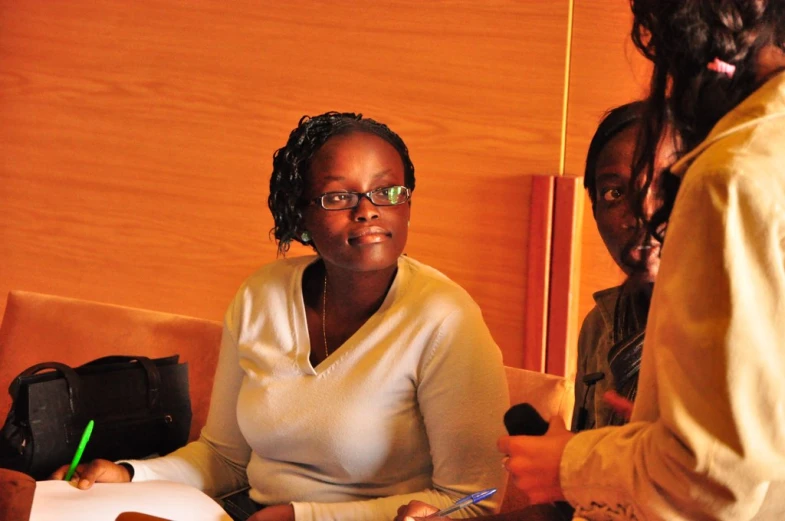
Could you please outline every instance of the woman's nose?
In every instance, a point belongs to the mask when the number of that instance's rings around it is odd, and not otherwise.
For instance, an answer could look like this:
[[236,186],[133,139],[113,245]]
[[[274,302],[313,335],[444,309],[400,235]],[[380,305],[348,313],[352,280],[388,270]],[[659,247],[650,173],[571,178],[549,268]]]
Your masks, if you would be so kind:
[[356,207],[353,209],[354,219],[358,221],[366,221],[379,218],[379,211],[377,206],[373,204],[369,198],[361,196]]
[[633,207],[629,204],[625,204],[620,217],[621,225],[623,229],[631,229],[637,227],[639,224],[640,219],[638,219],[635,212]]

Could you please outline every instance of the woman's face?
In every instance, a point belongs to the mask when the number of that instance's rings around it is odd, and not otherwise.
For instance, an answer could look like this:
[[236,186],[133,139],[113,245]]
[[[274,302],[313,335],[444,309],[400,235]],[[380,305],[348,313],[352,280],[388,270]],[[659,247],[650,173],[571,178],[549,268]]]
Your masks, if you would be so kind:
[[[643,282],[654,282],[659,268],[660,256],[660,242],[649,236],[639,227],[632,207],[633,199],[630,193],[630,182],[639,125],[632,125],[615,136],[608,142],[599,154],[596,166],[596,194],[595,217],[599,232],[609,252],[618,266],[627,274]],[[655,170],[655,180],[664,169],[671,164],[675,152],[671,138],[665,138],[658,149]],[[657,197],[653,189],[644,202],[645,217],[648,219],[657,208]],[[634,264],[638,269],[631,267],[630,263]]]
[[[375,271],[395,266],[406,245],[410,212],[410,202],[394,206],[375,206],[367,197],[360,197],[358,207],[341,210],[324,210],[318,202],[305,206],[303,226],[310,233],[313,243],[325,263],[350,271]],[[385,140],[373,134],[362,131],[331,137],[312,158],[304,195],[307,200],[312,200],[327,192],[355,192],[364,193],[380,188],[405,185],[403,163],[398,151]]]

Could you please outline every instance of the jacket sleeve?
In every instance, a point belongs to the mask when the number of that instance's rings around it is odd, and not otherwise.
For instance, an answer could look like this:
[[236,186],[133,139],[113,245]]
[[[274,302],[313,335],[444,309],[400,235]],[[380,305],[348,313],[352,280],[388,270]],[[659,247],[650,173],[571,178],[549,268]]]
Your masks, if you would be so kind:
[[740,172],[690,172],[685,178],[669,226],[649,320],[636,407],[631,424],[582,433],[571,439],[561,459],[561,484],[567,498],[576,508],[576,516],[590,519],[603,518],[610,512],[638,519],[749,519],[759,510],[771,482],[785,480],[785,402],[783,328],[785,321],[785,280],[783,250],[783,211],[776,198],[777,191],[757,186],[755,179]]

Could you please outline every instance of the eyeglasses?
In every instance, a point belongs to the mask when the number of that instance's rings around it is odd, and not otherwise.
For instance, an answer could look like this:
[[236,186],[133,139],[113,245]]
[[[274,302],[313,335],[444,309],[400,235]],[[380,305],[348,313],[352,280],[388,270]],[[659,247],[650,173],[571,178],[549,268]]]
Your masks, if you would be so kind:
[[346,192],[327,192],[309,202],[313,204],[319,203],[324,210],[342,210],[356,208],[359,204],[361,197],[365,197],[376,206],[393,206],[402,204],[408,202],[411,196],[411,191],[408,187],[402,186],[390,186],[376,189],[365,193],[344,191]]

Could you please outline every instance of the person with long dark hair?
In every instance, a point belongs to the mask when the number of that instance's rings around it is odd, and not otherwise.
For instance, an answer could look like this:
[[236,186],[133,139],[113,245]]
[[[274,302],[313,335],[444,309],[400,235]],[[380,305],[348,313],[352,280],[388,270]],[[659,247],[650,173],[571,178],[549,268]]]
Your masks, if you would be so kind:
[[[615,107],[605,114],[596,130],[589,146],[584,173],[584,184],[598,231],[611,257],[627,277],[622,285],[604,289],[593,294],[595,305],[585,318],[581,327],[577,346],[578,360],[574,393],[573,432],[627,423],[629,410],[636,394],[642,347],[652,286],[659,269],[659,241],[648,233],[635,212],[636,193],[630,189],[636,146],[642,127],[645,105],[639,101]],[[538,505],[520,510],[482,517],[483,521],[560,520],[569,514],[569,506]],[[673,161],[675,142],[670,128],[666,127],[657,152],[657,160],[654,171],[657,176]],[[416,500],[400,508],[396,520],[409,521],[430,515],[439,509]],[[657,207],[656,190],[652,190],[653,204],[646,204],[647,218]],[[448,518],[430,518],[436,521]]]
[[[100,459],[77,468],[78,488],[90,488],[93,482],[167,480],[188,483],[216,497],[249,487],[224,501],[225,508],[238,520],[265,521],[392,520],[399,504],[416,498],[446,507],[467,494],[486,488],[503,488],[505,475],[496,458],[493,443],[503,431],[502,418],[509,397],[500,352],[483,320],[481,311],[466,291],[438,271],[404,255],[415,182],[414,167],[404,141],[386,125],[357,114],[332,112],[301,119],[284,146],[274,153],[269,200],[279,250],[284,253],[292,240],[313,247],[315,255],[281,259],[259,269],[242,284],[225,315],[223,336],[208,417],[199,439],[164,457],[118,464]],[[491,511],[499,497],[462,512],[467,518]],[[62,479],[65,467],[53,477]]]
[[658,182],[652,174],[657,141],[669,110],[685,155],[670,168],[672,175],[662,177],[663,205],[647,224],[651,232],[664,238],[661,264],[649,315],[637,398],[630,424],[571,435],[554,423],[545,437],[504,437],[498,442],[515,485],[525,490],[534,502],[567,499],[576,509],[576,516],[588,519],[785,519],[785,169],[785,3],[781,0],[633,0],[633,40],[654,66],[644,134],[632,184],[639,192],[639,216],[649,189]]
[[[627,419],[625,405],[634,401],[637,392],[638,374],[653,284],[658,274],[660,261],[660,241],[647,231],[643,220],[636,215],[637,196],[631,185],[636,146],[644,123],[645,103],[638,101],[617,107],[609,111],[598,126],[589,147],[584,175],[584,186],[588,193],[598,231],[610,255],[627,277],[622,285],[602,290],[593,294],[595,305],[583,320],[578,343],[578,364],[575,383],[575,406],[572,432],[626,423]],[[657,177],[674,160],[675,144],[673,132],[666,126],[660,139],[655,170]],[[650,218],[657,205],[656,190],[651,190],[651,200],[645,206],[646,217]]]

